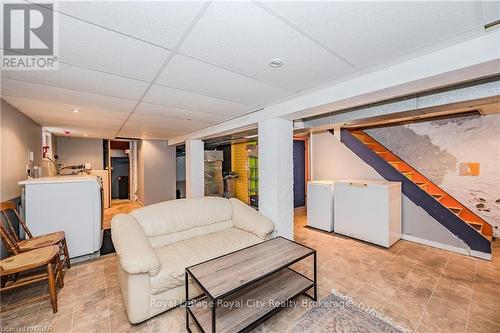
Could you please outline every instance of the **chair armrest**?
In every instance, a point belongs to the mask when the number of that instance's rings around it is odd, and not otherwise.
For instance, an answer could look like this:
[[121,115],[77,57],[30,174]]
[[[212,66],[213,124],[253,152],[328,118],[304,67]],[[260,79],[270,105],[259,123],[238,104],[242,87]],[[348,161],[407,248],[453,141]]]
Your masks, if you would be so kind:
[[161,265],[159,259],[146,236],[142,227],[131,214],[116,214],[111,221],[111,227],[112,241],[119,259],[121,267],[127,272],[131,274],[149,273],[151,275],[156,275],[160,269]]
[[231,198],[230,200],[232,204],[233,211],[232,218],[236,228],[238,228],[254,234],[262,239],[266,239],[274,230],[274,225],[272,221],[254,209],[235,198]]

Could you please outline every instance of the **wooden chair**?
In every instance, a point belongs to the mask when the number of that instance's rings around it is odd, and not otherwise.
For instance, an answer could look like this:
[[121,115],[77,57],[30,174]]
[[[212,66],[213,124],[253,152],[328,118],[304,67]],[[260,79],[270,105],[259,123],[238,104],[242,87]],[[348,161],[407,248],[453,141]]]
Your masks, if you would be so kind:
[[[1,282],[0,293],[5,291],[21,287],[47,279],[48,281],[50,298],[52,306],[53,313],[57,313],[57,301],[56,280],[60,288],[64,287],[63,276],[63,263],[60,259],[60,248],[56,245],[40,248],[14,255],[0,261],[0,274]],[[45,266],[46,271],[37,274],[21,275],[25,272]],[[6,310],[11,307],[17,307],[36,300],[36,297],[28,300],[19,302],[17,304],[3,308],[2,310]],[[43,298],[46,296],[38,297],[38,299]]]
[[[15,205],[11,202],[2,202],[0,205],[0,210],[4,215],[9,227],[10,231],[5,227],[3,223],[0,223],[0,228],[3,230],[2,237],[5,243],[7,250],[12,254],[17,254],[23,252],[29,251],[43,247],[54,245],[58,245],[65,262],[68,269],[71,267],[67,244],[64,231],[60,231],[33,237],[33,236],[29,229],[16,210]],[[27,238],[23,240],[20,240],[8,215],[8,211],[13,211],[26,234]]]

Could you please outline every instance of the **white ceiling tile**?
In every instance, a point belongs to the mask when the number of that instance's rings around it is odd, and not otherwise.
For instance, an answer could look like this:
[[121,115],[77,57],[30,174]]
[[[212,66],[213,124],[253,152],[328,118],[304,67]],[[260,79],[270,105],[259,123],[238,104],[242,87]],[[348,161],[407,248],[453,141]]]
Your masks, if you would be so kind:
[[154,77],[167,58],[170,52],[158,47],[99,27],[64,15],[59,15],[59,58],[61,62],[77,65],[134,78],[148,81],[152,81]]
[[119,132],[118,136],[129,137],[151,138],[153,137],[165,139],[165,138],[174,137],[192,132],[208,126],[207,123],[172,119],[168,118],[134,113]]
[[160,132],[154,131],[131,130],[121,130],[117,136],[118,137],[126,138],[130,138],[160,140],[167,140],[176,137],[176,136],[185,134],[187,133],[181,132],[181,134],[173,134],[170,132],[158,131]]
[[96,133],[104,134],[100,137],[110,137],[114,136],[129,114],[123,112],[100,109],[88,108],[82,109],[80,113],[76,113],[72,112],[74,105],[58,103],[8,96],[3,96],[6,102],[14,106],[27,116],[42,126],[50,128],[57,128],[56,134],[60,134],[69,129],[71,133],[75,132],[95,137]]
[[[321,47],[251,2],[215,2],[211,5],[182,45],[180,51],[184,53],[265,81],[290,90],[299,91],[324,82],[340,78],[354,72],[351,67]],[[282,59],[284,63],[283,67],[273,68],[269,66],[269,61],[275,58]]]
[[249,78],[239,74],[181,55],[175,55],[160,75],[156,82],[170,87],[178,88],[201,94],[220,98],[254,106],[258,106],[283,98],[292,94],[291,91],[285,90],[263,82]]
[[290,21],[296,26],[351,62],[358,67],[367,67],[390,59],[410,51],[418,49],[461,33],[474,28],[476,24],[475,9],[475,2],[419,1],[414,2],[404,1],[376,1],[360,2],[352,1],[346,2],[340,1],[308,2],[275,2],[271,1],[264,4]]
[[60,64],[59,70],[33,71],[24,70],[16,71],[6,71],[2,72],[2,77],[32,82],[50,86],[74,90],[89,93],[116,97],[133,100],[138,100],[142,95],[148,86],[145,82],[108,74],[68,65]]
[[204,2],[184,1],[122,1],[118,2],[108,1],[72,1],[59,3],[59,11],[82,19],[123,33],[156,44],[169,48],[173,48],[180,39],[202,6]]
[[81,109],[88,107],[99,109],[105,109],[126,112],[130,112],[137,103],[136,101],[129,100],[106,96],[86,93],[67,89],[54,87],[23,81],[2,78],[1,83],[2,87],[1,96],[8,96],[21,97],[43,101],[49,101],[58,103],[74,105]]
[[477,2],[481,5],[482,9],[482,19],[481,24],[485,25],[486,24],[491,23],[495,21],[500,20],[500,1],[479,1],[481,2]]
[[[37,117],[39,119],[60,119],[64,121],[70,121],[76,123],[88,121],[93,122],[98,126],[108,124],[122,124],[129,114],[125,112],[116,111],[86,107],[87,108],[80,108],[76,105],[50,102],[16,97],[6,96],[8,97],[2,97],[10,104],[22,111],[28,113],[29,116]],[[81,111],[78,113],[73,112],[76,107]],[[46,126],[45,122],[39,125]]]
[[142,128],[145,126],[151,129],[158,129],[181,130],[196,130],[207,126],[210,123],[197,121],[198,122],[178,119],[175,119],[158,116],[146,115],[142,114],[134,113],[127,121],[125,125],[124,124],[124,129],[131,128]]
[[242,104],[188,92],[182,90],[174,89],[159,85],[153,85],[146,95],[143,101],[146,102],[191,110],[199,112],[205,112],[228,116],[235,116],[252,110],[252,107]]
[[[55,127],[45,127],[48,131],[58,136],[83,137],[89,138],[110,139],[114,139],[116,132],[113,130],[109,130],[96,129],[93,127],[80,127],[76,128],[72,127],[59,127],[53,126]],[[64,131],[69,131],[70,133],[68,136]]]
[[196,122],[211,123],[221,121],[228,117],[216,114],[199,112],[178,108],[172,107],[156,104],[145,103],[141,103],[135,111],[136,114],[141,115],[145,115],[158,116],[172,119],[187,120]]

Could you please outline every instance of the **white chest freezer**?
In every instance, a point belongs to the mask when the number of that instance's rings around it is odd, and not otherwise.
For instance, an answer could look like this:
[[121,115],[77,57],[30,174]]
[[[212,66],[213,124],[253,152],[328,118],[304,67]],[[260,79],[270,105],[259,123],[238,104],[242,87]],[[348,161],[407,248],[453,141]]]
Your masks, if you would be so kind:
[[334,206],[335,232],[386,247],[390,247],[394,243],[401,238],[401,203],[402,199],[401,188],[401,183],[397,182],[362,180],[354,179],[335,181],[335,189]]
[[312,227],[330,232],[332,232],[334,228],[333,206],[334,202],[333,196],[334,190],[334,181],[308,181],[307,212],[307,225]]

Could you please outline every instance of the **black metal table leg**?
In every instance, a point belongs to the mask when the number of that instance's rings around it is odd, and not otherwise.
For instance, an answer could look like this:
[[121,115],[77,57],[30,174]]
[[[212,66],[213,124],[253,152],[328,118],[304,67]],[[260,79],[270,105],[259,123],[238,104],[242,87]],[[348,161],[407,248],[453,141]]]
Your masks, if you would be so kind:
[[216,309],[215,311],[216,306],[216,302],[214,299],[212,302],[212,333],[215,333],[216,331]]
[[186,270],[185,272],[185,292],[186,296],[185,300],[186,312],[186,329],[189,333],[190,332],[189,321],[188,300],[189,301],[188,282],[188,274]]
[[314,296],[313,300],[316,301],[317,301],[317,263],[316,252],[315,250],[313,255],[314,265]]

